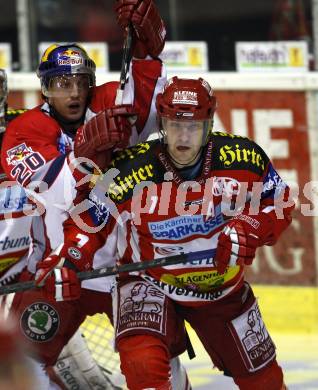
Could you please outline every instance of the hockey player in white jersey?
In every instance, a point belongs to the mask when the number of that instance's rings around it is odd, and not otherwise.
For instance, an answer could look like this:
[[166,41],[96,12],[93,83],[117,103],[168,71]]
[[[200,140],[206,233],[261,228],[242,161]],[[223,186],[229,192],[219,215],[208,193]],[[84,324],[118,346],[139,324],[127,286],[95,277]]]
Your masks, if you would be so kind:
[[[8,184],[9,180],[0,163],[0,285],[4,285],[14,280],[16,277],[26,265],[26,257],[30,243],[29,233],[31,224],[31,218],[27,216],[23,209],[26,205],[27,199],[24,189],[15,183]],[[19,115],[26,110],[18,110],[8,109],[7,100],[8,93],[7,76],[4,69],[0,69],[0,150],[2,150],[2,141],[8,123]]]

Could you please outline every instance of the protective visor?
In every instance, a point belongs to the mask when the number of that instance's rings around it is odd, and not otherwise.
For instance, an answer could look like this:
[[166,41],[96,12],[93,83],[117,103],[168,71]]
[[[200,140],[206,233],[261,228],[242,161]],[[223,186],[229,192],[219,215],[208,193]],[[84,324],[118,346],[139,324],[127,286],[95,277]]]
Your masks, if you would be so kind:
[[211,131],[211,119],[205,120],[193,120],[175,119],[171,119],[163,117],[162,120],[162,129],[160,129],[161,135],[163,136],[163,140],[166,145],[171,137],[177,138],[182,142],[191,142],[193,146],[197,145],[202,146],[206,145],[208,137]]
[[55,76],[49,79],[48,85],[42,85],[42,92],[44,96],[49,97],[66,97],[73,93],[80,93],[84,91],[88,91],[92,87],[94,86],[91,81],[91,77],[87,74],[67,74]]

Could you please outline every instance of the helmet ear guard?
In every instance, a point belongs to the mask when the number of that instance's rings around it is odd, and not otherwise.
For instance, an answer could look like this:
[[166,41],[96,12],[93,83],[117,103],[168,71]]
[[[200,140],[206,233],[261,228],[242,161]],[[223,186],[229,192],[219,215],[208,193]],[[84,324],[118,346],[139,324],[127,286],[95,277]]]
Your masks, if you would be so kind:
[[53,77],[61,75],[66,75],[87,74],[89,77],[89,81],[90,87],[95,86],[96,81],[95,76],[96,66],[93,60],[88,55],[83,47],[76,43],[67,43],[63,44],[53,44],[46,49],[41,58],[41,60],[36,72],[41,81],[42,94],[47,97],[48,93],[49,83]]

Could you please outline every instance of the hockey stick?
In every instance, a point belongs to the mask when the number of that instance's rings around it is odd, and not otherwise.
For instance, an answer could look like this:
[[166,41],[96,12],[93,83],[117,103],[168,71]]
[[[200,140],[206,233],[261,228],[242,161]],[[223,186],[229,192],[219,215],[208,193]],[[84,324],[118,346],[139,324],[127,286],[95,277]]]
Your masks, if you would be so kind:
[[129,24],[127,28],[127,33],[124,44],[123,49],[123,55],[122,60],[120,77],[119,86],[117,90],[115,102],[115,105],[119,105],[123,103],[123,94],[124,88],[126,83],[127,73],[129,69],[129,65],[131,60],[132,32],[132,26]]
[[[216,251],[214,248],[210,250],[205,250],[183,254],[175,255],[147,261],[110,267],[101,268],[91,271],[86,271],[77,273],[78,278],[80,281],[113,275],[121,273],[144,271],[153,268],[179,264],[185,264],[193,261],[197,261],[213,257]],[[0,295],[10,294],[11,293],[20,292],[36,288],[35,280],[31,281],[23,282],[19,282],[11,285],[7,285],[0,287]]]

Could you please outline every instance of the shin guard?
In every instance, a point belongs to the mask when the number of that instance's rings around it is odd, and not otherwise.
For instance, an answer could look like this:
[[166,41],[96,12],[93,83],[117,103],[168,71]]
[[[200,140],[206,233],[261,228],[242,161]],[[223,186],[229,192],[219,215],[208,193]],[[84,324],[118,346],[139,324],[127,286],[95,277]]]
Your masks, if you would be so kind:
[[257,372],[244,377],[239,377],[233,378],[235,382],[239,387],[240,390],[256,390],[254,389],[263,390],[280,390],[284,389],[283,376],[282,368],[278,365],[276,360],[265,368]]
[[118,343],[118,350],[120,354],[121,364],[121,369],[126,378],[127,385],[130,390],[140,390],[149,388],[159,390],[171,390],[170,371],[170,364],[168,351],[165,345],[160,338],[148,335],[137,335],[122,338]]

